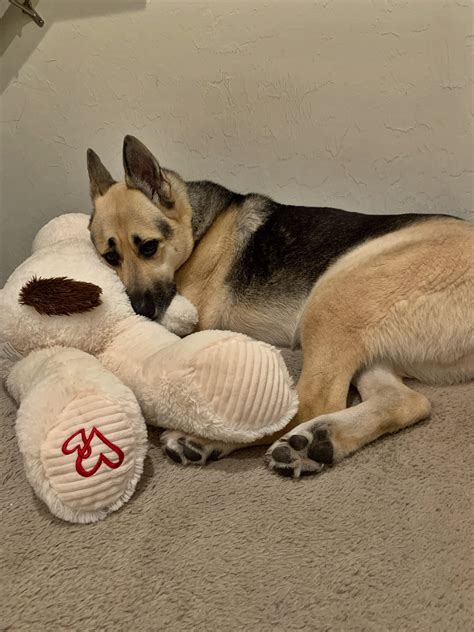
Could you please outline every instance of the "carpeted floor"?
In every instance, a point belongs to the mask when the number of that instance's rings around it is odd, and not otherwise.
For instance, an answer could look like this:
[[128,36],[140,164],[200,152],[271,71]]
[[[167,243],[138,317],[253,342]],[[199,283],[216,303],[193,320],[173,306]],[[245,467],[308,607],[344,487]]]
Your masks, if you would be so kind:
[[[158,630],[333,631],[402,630],[450,631],[472,629],[472,587],[471,443],[473,434],[474,384],[443,388],[416,386],[434,402],[431,420],[376,443],[321,476],[297,481],[277,477],[264,468],[261,449],[250,449],[202,469],[181,467],[165,460],[158,447],[158,432],[150,431],[151,446],[140,490],[126,507],[103,522],[92,526],[72,526],[54,519],[34,497],[24,476],[13,430],[13,415],[0,419],[1,440],[0,591],[0,630],[75,630]],[[288,354],[289,362],[296,371],[301,358]]]

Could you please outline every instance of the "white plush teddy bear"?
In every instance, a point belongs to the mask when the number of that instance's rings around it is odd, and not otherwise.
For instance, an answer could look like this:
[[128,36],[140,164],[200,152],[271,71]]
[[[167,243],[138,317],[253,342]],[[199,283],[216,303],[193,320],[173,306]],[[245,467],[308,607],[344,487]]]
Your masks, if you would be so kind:
[[[15,270],[0,293],[0,377],[6,378],[7,389],[19,405],[16,428],[27,476],[36,493],[58,517],[74,522],[95,522],[121,506],[132,496],[142,471],[147,445],[144,416],[148,423],[193,434],[213,440],[245,443],[282,429],[296,412],[297,398],[283,360],[276,349],[237,333],[217,331],[198,332],[182,339],[163,326],[134,314],[118,276],[98,257],[89,239],[87,215],[69,214],[56,218],[40,230],[34,241],[32,255]],[[176,297],[168,310],[165,324],[182,335],[189,332],[198,320],[194,307],[182,297]]]

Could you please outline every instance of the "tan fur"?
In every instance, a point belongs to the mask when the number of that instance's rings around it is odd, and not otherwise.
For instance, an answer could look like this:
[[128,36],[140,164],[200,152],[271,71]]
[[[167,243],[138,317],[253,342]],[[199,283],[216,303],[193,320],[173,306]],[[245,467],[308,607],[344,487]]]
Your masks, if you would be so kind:
[[[179,180],[168,175],[173,184],[175,207],[171,210],[161,208],[152,202],[140,191],[128,188],[124,183],[113,184],[104,195],[95,198],[95,213],[91,228],[91,235],[95,246],[100,254],[104,253],[108,248],[107,242],[110,237],[114,239],[123,258],[123,262],[116,270],[127,290],[143,290],[151,287],[156,280],[171,281],[175,271],[190,255],[193,245],[191,226],[191,208]],[[143,240],[160,239],[160,246],[156,255],[148,260],[138,257],[132,235],[139,235]],[[173,236],[167,240],[158,228],[156,220],[161,217],[167,220],[173,229]]]
[[187,261],[178,271],[175,278],[180,292],[196,306],[199,316],[199,329],[223,328],[228,319],[231,308],[230,297],[224,282],[232,264],[235,251],[235,231],[237,216],[237,209],[231,206],[226,212],[219,216],[205,234]]
[[430,414],[430,402],[423,395],[408,388],[390,368],[385,366],[375,366],[361,372],[355,382],[362,400],[360,404],[331,413],[321,415],[316,418],[298,424],[280,440],[277,440],[267,454],[270,465],[275,468],[275,460],[272,455],[279,446],[283,446],[292,453],[292,467],[298,476],[302,471],[313,472],[319,471],[325,466],[308,457],[307,451],[291,450],[291,436],[306,437],[309,445],[316,446],[315,437],[319,431],[324,433],[324,441],[330,440],[332,450],[331,462],[337,462],[371,442],[388,433],[393,433],[424,419]]
[[[415,375],[429,381],[453,381],[464,356],[474,350],[474,272],[473,267],[474,245],[474,227],[456,220],[436,219],[386,235],[361,246],[344,256],[321,277],[309,298],[301,321],[301,339],[305,354],[303,370],[298,387],[301,403],[298,419],[303,420],[344,408],[349,385],[354,374],[363,367],[380,361],[388,362],[406,376]],[[468,366],[465,371],[474,373],[474,366]]]

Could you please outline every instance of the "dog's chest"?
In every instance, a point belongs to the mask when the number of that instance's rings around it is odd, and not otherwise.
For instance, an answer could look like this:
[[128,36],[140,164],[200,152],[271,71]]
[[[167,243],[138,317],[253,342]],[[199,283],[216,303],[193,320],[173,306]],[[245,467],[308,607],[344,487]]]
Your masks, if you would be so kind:
[[197,245],[189,259],[177,272],[175,278],[179,291],[195,305],[200,317],[200,329],[207,329],[215,327],[229,307],[230,295],[225,284],[225,280],[233,261],[234,247],[234,228],[236,217],[235,210],[231,208],[218,218]]
[[[230,207],[226,212],[219,216],[197,245],[189,259],[177,273],[175,278],[179,291],[195,305],[199,312],[199,329],[227,329],[240,332],[276,345],[287,345],[291,344],[304,301],[311,287],[306,281],[302,283],[296,270],[289,278],[285,270],[280,269],[270,273],[271,278],[261,283],[258,273],[261,261],[248,261],[244,255],[254,246],[251,240],[243,247],[239,221],[238,208]],[[242,270],[242,263],[247,268]]]
[[217,326],[221,329],[228,329],[242,333],[276,346],[287,347],[293,345],[300,315],[305,301],[301,301],[297,304],[293,301],[265,303],[257,301],[247,303],[242,301],[235,304],[225,313]]
[[216,285],[196,275],[191,283],[188,278],[183,284],[178,279],[178,290],[182,294],[196,306],[199,314],[199,330],[216,329],[236,331],[277,346],[292,346],[298,322],[304,305],[304,297],[300,300],[290,300],[288,296],[285,300],[273,300],[269,297],[259,297],[250,292],[240,292],[236,295],[224,280]]

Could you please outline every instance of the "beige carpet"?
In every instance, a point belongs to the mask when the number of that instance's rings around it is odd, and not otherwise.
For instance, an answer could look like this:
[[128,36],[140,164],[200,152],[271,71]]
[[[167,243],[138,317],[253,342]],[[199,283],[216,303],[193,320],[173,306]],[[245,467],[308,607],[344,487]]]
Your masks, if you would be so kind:
[[[202,469],[183,468],[165,460],[157,445],[157,432],[150,432],[151,447],[144,477],[137,494],[126,507],[100,524],[75,527],[52,518],[33,495],[25,479],[14,436],[12,416],[1,419],[0,620],[1,630],[125,630],[223,630],[270,631],[304,630],[365,631],[403,630],[450,631],[472,629],[472,586],[470,469],[474,392],[473,384],[446,388],[417,387],[432,399],[434,411],[430,421],[374,444],[321,476],[297,481],[277,477],[264,469],[261,449],[248,450]],[[288,356],[296,367],[300,357]]]

